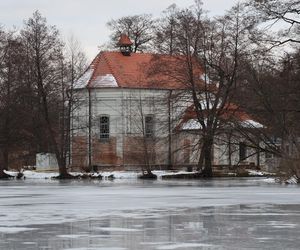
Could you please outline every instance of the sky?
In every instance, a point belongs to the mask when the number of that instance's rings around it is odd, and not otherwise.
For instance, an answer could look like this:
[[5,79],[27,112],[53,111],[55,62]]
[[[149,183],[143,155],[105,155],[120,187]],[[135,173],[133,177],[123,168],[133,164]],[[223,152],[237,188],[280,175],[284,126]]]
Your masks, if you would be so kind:
[[[48,24],[55,25],[60,31],[66,41],[72,35],[79,41],[83,50],[87,55],[90,61],[98,52],[98,47],[108,41],[110,32],[106,25],[109,20],[119,18],[123,16],[147,13],[157,17],[161,14],[160,13],[173,3],[180,7],[190,7],[194,2],[194,0],[152,0],[148,1],[140,0],[0,0],[0,24],[9,29],[14,27],[18,29],[22,28],[23,21],[29,18],[35,10],[39,10],[43,16],[47,18]],[[222,15],[224,12],[232,7],[237,0],[203,0],[204,9],[208,10],[210,15]]]

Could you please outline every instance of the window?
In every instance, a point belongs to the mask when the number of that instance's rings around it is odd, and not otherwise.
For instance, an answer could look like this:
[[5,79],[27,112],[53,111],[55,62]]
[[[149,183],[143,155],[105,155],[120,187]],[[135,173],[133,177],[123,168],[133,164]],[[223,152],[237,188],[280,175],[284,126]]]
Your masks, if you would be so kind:
[[146,115],[145,118],[145,136],[149,138],[154,136],[154,119],[153,115]]
[[265,154],[265,158],[268,159],[269,159],[273,158],[273,154],[269,152],[266,151]]
[[290,149],[289,145],[285,145],[285,153],[288,155],[290,155]]
[[246,155],[246,144],[242,142],[240,142],[239,145],[239,160],[242,161],[246,159],[247,158]]
[[110,123],[109,116],[105,115],[101,116],[100,117],[100,139],[109,139],[110,127]]

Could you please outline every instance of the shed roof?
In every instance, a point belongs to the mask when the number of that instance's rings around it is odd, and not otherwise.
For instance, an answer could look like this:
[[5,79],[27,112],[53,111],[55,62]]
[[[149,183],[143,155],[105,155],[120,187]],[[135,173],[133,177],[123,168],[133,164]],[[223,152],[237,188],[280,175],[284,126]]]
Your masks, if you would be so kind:
[[[239,123],[242,127],[247,128],[263,128],[264,126],[260,123],[251,117],[247,112],[243,110],[237,105],[233,103],[228,103],[224,108],[220,114],[219,120],[220,119],[224,121],[234,121]],[[176,130],[197,130],[203,128],[197,119],[197,117],[194,105],[191,105],[184,111],[183,116],[180,122],[176,128]]]

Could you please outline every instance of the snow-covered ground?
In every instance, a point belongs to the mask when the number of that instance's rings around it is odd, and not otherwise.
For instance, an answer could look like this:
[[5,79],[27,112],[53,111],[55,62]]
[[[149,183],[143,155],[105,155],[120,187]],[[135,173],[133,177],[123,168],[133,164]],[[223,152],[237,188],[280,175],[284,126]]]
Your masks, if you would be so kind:
[[[115,179],[137,179],[140,174],[141,176],[141,172],[129,171],[103,171],[101,172],[92,174],[90,175],[96,176],[101,175],[105,179],[106,179],[110,176],[114,176]],[[40,172],[28,170],[24,170],[26,171],[22,171],[23,174],[26,179],[50,179],[53,177],[58,176],[58,172]],[[171,171],[153,171],[154,174],[158,176],[158,178],[160,178],[165,175],[176,175],[187,174],[191,174],[191,172],[179,171],[175,172]],[[265,176],[270,174],[270,173],[259,171],[252,170],[248,170],[250,176]],[[17,176],[18,172],[12,171],[4,171],[8,174],[13,176]],[[71,174],[75,175],[79,175],[83,173],[75,172],[71,172]],[[270,179],[275,180],[274,178],[267,178],[265,179]],[[233,175],[234,177],[234,172]]]
[[255,247],[262,249],[263,244],[271,244],[272,249],[298,249],[293,247],[298,245],[298,238],[300,231],[300,189],[297,185],[287,186],[263,182],[262,178],[202,180],[194,181],[142,181],[132,177],[131,179],[118,179],[114,181],[60,181],[33,179],[6,181],[0,181],[0,249],[92,249],[121,250],[190,249],[247,249]]

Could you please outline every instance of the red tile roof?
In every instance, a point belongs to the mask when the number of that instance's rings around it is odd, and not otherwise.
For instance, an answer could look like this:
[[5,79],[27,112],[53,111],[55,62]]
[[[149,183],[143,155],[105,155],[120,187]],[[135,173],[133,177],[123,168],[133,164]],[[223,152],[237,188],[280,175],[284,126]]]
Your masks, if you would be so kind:
[[[86,87],[94,88],[107,87],[107,85],[99,86],[97,79],[102,78],[106,76],[110,76],[114,77],[117,84],[115,87],[128,88],[139,88],[162,89],[183,89],[187,88],[187,75],[179,72],[186,72],[185,63],[179,62],[180,57],[165,55],[160,55],[144,53],[132,53],[131,56],[125,56],[120,52],[100,52],[92,62],[88,69],[93,71],[92,75],[88,81]],[[201,76],[202,72],[199,66],[195,71],[198,76],[197,81],[202,84]],[[161,69],[165,67],[165,71]]]
[[[258,125],[259,123],[243,110],[239,108],[239,106],[233,103],[229,103],[220,113],[220,119],[226,121],[230,121],[243,122],[250,121],[257,122]],[[179,124],[176,126],[176,130],[181,130],[186,123],[192,120],[197,120],[197,117],[194,105],[190,105],[184,112],[181,120]]]

